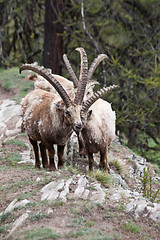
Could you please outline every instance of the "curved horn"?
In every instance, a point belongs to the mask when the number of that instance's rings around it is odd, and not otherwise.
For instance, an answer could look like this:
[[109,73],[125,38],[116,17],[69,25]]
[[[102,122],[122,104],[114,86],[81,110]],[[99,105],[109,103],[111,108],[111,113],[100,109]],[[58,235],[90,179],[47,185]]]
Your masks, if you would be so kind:
[[102,54],[98,55],[98,57],[94,59],[94,60],[91,65],[88,72],[88,80],[90,80],[91,79],[94,72],[96,68],[102,60],[106,59],[109,57],[105,54]]
[[78,80],[72,67],[68,59],[66,54],[64,54],[63,57],[63,59],[65,63],[67,69],[70,75],[72,82],[73,80],[74,88],[77,88],[78,84]]
[[87,84],[87,87],[96,86],[94,85],[99,85],[101,84],[97,81],[90,80]]
[[88,78],[88,61],[86,53],[84,49],[82,48],[76,48],[75,50],[80,52],[81,60],[80,77],[78,83],[77,91],[76,94],[75,99],[75,103],[81,105],[82,103],[85,91]]
[[111,87],[111,85],[108,87],[104,87],[95,93],[94,93],[92,97],[85,102],[82,107],[82,111],[81,109],[82,112],[87,112],[88,110],[94,102],[100,98],[100,97],[106,93],[111,91],[116,88],[120,88],[119,87],[118,85],[112,85]]
[[32,64],[24,64],[20,67],[19,71],[20,73],[24,70],[32,70],[32,71],[37,73],[46,79],[57,91],[63,100],[67,108],[72,105],[71,99],[70,98],[63,87],[62,86],[53,76],[50,72],[50,71],[44,68],[45,67],[36,66]]

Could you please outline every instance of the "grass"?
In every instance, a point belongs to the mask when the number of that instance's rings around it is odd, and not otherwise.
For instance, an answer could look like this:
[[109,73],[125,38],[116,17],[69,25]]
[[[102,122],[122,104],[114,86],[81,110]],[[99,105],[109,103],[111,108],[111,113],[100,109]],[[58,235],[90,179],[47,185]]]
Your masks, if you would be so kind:
[[48,215],[43,213],[38,213],[36,214],[30,214],[29,219],[29,220],[33,222],[33,221],[37,221],[44,218],[48,217]]
[[8,213],[2,213],[0,216],[0,224],[5,221],[10,214],[10,212],[6,212]]
[[114,159],[115,160],[111,160],[110,163],[116,170],[120,175],[122,174],[123,170],[121,163],[119,161]]
[[5,91],[9,91],[13,90],[18,89],[18,95],[16,99],[15,100],[19,101],[20,99],[26,95],[28,90],[33,88],[34,83],[31,81],[29,81],[25,80],[25,73],[19,74],[19,68],[15,67],[7,69],[0,69],[0,82],[1,86]]
[[3,146],[8,145],[12,145],[10,144],[18,146],[22,146],[27,149],[28,149],[28,145],[27,147],[26,143],[24,143],[24,142],[17,139],[11,139],[2,143]]
[[130,232],[135,233],[139,233],[141,229],[138,225],[131,223],[133,222],[129,222],[123,225],[123,229],[124,229]]
[[21,194],[20,194],[17,199],[18,199],[18,201],[24,200],[24,199],[28,198],[32,198],[34,193],[32,192],[33,193],[29,192],[25,192]]
[[94,178],[103,185],[103,186],[108,187],[111,185],[112,181],[111,176],[104,171],[98,170],[91,172],[89,174],[90,177]]
[[86,218],[82,217],[84,216],[79,216],[79,217],[72,219],[72,222],[71,227],[78,227],[84,225],[85,225],[86,221],[87,221]]
[[61,206],[65,203],[64,202],[60,200],[54,200],[56,201],[52,201],[48,203],[50,207],[54,207]]
[[74,232],[72,231],[66,234],[65,237],[70,238],[76,238],[80,236],[90,235],[90,234],[94,231],[88,228],[82,228],[80,229],[79,230]]
[[6,225],[1,225],[0,228],[0,234],[2,234],[6,233],[9,227],[9,224],[4,224]]
[[27,231],[26,233],[26,231],[22,234],[24,234],[24,239],[27,240],[40,240],[53,239],[57,239],[59,238],[59,234],[52,232],[52,230],[48,228],[38,228],[38,229],[31,231]]
[[2,159],[2,160],[6,160],[12,163],[13,167],[15,164],[16,163],[22,161],[22,158],[20,154],[18,153],[12,152],[3,147],[1,150],[1,153],[2,151],[4,155],[5,153],[5,157],[3,158]]

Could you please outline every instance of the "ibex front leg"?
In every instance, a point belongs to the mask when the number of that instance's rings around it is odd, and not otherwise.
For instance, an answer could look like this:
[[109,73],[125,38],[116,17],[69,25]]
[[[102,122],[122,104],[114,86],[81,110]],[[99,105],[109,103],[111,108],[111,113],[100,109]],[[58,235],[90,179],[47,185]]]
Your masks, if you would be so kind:
[[35,141],[29,137],[29,140],[34,150],[35,160],[35,168],[39,168],[40,170],[40,162],[39,155],[39,151],[37,143],[37,141]]
[[48,168],[48,159],[45,146],[42,142],[38,145],[40,146],[40,150],[42,159],[42,162],[43,168]]
[[57,145],[58,159],[58,168],[62,168],[64,164],[64,162],[63,158],[65,145],[62,146],[58,145]]
[[51,146],[47,146],[49,157],[49,170],[51,171],[55,171],[56,169],[54,159],[55,151],[53,145],[49,145]]
[[94,160],[93,157],[93,153],[88,153],[89,169],[89,171],[93,171],[93,164]]

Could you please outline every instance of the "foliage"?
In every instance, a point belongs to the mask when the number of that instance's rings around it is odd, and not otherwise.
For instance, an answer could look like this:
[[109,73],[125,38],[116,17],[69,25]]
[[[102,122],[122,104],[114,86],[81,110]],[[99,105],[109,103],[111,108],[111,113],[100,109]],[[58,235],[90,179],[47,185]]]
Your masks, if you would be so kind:
[[133,222],[129,222],[125,224],[124,223],[123,228],[126,229],[128,231],[133,232],[131,233],[136,233],[140,232],[141,228],[137,225],[132,223]]
[[143,175],[140,179],[142,185],[141,186],[140,192],[142,192],[143,196],[148,198],[151,202],[155,202],[156,198],[157,198],[160,191],[160,185],[156,191],[153,190],[153,179],[150,173],[149,168],[144,168],[143,171]]

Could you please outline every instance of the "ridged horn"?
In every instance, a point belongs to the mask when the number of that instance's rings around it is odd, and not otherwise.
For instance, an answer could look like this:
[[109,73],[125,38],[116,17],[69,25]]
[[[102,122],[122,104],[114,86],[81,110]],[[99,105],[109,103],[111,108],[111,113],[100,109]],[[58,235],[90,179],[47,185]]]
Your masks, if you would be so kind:
[[62,86],[53,76],[50,72],[50,71],[41,66],[36,66],[32,64],[24,64],[20,67],[19,71],[20,73],[24,70],[32,70],[32,71],[37,73],[46,79],[56,90],[59,94],[63,100],[67,108],[71,106],[72,104],[72,102],[70,98],[63,87]]
[[94,59],[94,60],[91,65],[88,72],[88,79],[89,81],[92,77],[92,76],[95,71],[95,70],[101,61],[108,58],[109,57],[105,54],[101,54],[99,55],[98,56],[98,57]]
[[97,81],[90,80],[87,84],[87,86],[88,88],[92,86],[99,85],[101,84]]
[[79,87],[78,86],[78,80],[72,67],[68,59],[66,54],[64,54],[63,57],[64,62],[69,73],[72,81],[73,81],[74,87],[75,88]]
[[88,78],[88,61],[87,56],[85,51],[81,46],[80,48],[76,48],[75,50],[80,52],[81,60],[80,76],[79,78],[77,90],[75,97],[75,103],[79,105],[83,104],[82,103],[85,91]]
[[82,111],[81,109],[82,112],[87,112],[88,110],[95,101],[97,100],[103,95],[108,92],[112,91],[112,90],[120,87],[117,85],[112,85],[111,87],[111,85],[108,87],[104,87],[95,93],[94,93],[92,97],[85,102],[82,107]]

